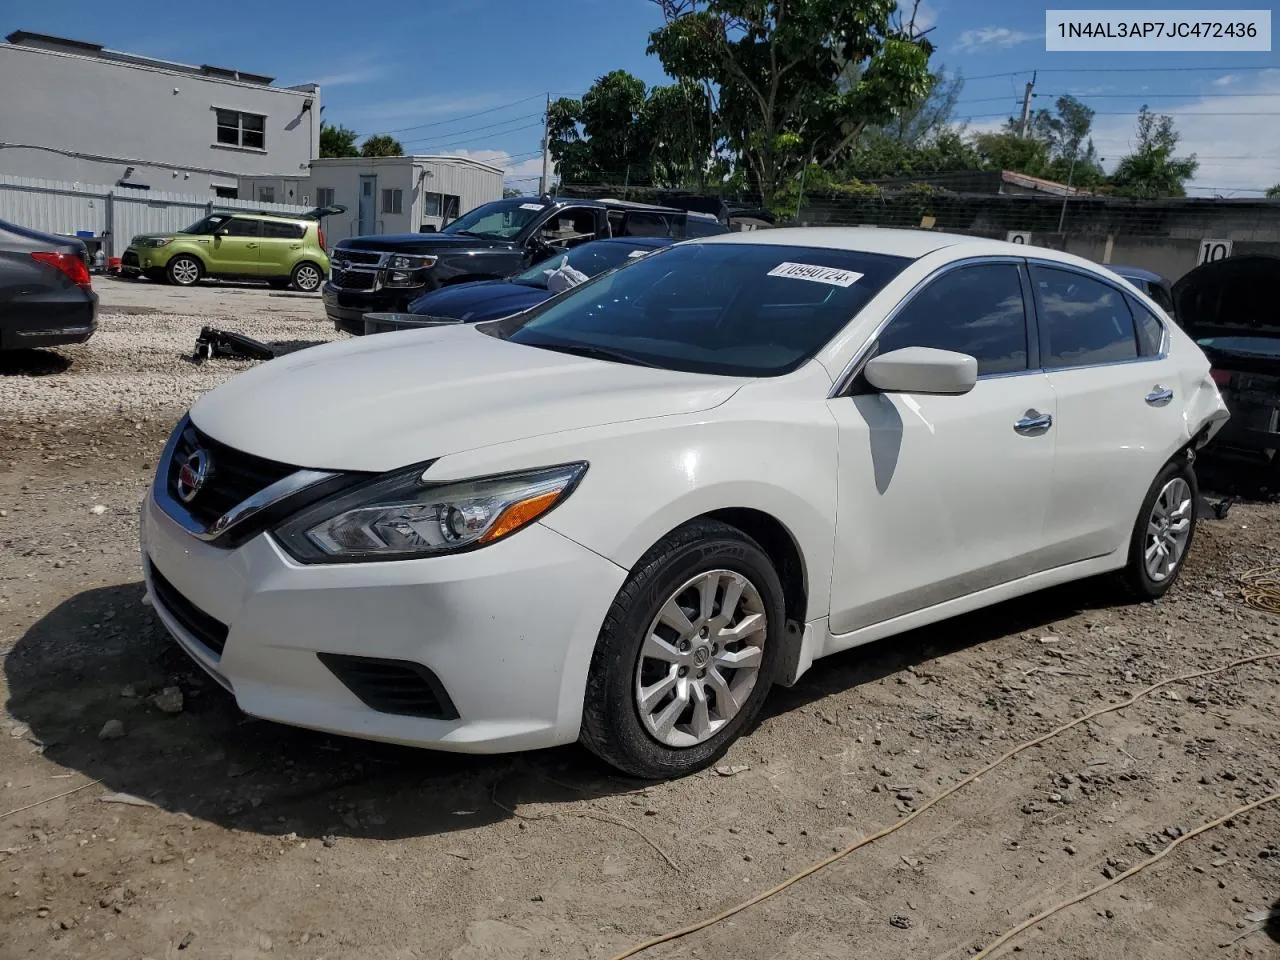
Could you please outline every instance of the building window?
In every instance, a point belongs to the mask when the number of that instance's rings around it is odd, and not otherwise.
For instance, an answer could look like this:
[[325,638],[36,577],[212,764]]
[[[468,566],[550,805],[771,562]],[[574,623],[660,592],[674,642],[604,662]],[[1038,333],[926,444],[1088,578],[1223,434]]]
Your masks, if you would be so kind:
[[423,213],[424,217],[439,217],[441,214],[442,200],[442,194],[435,192],[424,192],[423,197]]
[[453,195],[444,194],[443,198],[442,215],[446,222],[456,219],[460,214],[460,197]]
[[238,199],[238,189],[234,187],[221,187],[215,186],[214,189],[216,197],[220,199]]
[[326,207],[335,203],[335,192],[334,188],[317,187],[316,190],[316,207]]
[[258,190],[258,202],[267,203],[275,203],[275,197],[274,186],[259,185]]
[[402,211],[402,189],[384,189],[382,192],[382,212],[385,214],[400,214]]
[[216,121],[216,142],[219,144],[257,149],[265,149],[265,116],[224,109],[215,109]]

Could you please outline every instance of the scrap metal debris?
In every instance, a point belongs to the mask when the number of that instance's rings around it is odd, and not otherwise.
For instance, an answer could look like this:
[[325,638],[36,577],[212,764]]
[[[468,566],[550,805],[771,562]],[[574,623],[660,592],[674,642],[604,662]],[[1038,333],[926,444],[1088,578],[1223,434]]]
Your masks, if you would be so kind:
[[197,363],[216,358],[265,360],[273,359],[277,354],[274,348],[248,336],[205,326],[196,340],[195,348],[191,360]]

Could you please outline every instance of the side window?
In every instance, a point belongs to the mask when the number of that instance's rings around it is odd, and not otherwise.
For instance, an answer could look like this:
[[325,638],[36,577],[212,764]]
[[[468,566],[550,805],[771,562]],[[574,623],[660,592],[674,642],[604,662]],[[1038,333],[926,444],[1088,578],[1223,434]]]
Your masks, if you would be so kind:
[[977,358],[979,375],[1019,372],[1028,368],[1027,328],[1021,280],[1017,266],[1010,263],[994,263],[961,267],[948,272],[914,296],[883,331],[878,341],[878,354],[913,346],[933,347],[967,354]]
[[1159,354],[1164,334],[1164,328],[1162,322],[1149,310],[1136,300],[1130,297],[1128,303],[1134,317],[1140,355],[1145,357]]
[[624,218],[621,231],[615,231],[615,235],[626,236],[667,237],[673,236],[673,226],[668,216],[661,214],[643,211],[626,211]]
[[236,217],[227,222],[223,228],[226,236],[237,237],[258,237],[260,233],[260,227],[261,221],[246,219]]
[[1160,283],[1150,283],[1145,286],[1145,291],[1156,304],[1170,316],[1173,317],[1174,307],[1170,294]]
[[589,208],[569,208],[553,214],[539,229],[539,235],[543,241],[558,249],[567,249],[589,240],[596,239],[596,210]]
[[301,239],[305,233],[305,226],[299,224],[270,221],[262,221],[262,234],[264,238],[275,239]]
[[1076,272],[1040,266],[1030,266],[1030,273],[1037,300],[1037,312],[1043,347],[1043,365],[1048,368],[1061,368],[1133,360],[1139,356],[1133,317],[1124,295],[1116,288]]

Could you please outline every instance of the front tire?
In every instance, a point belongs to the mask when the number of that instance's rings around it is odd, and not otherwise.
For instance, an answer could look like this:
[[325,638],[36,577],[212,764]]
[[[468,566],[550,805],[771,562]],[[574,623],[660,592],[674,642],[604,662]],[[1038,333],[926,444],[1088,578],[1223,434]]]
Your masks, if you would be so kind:
[[772,684],[785,635],[783,588],[772,563],[759,544],[738,529],[716,521],[699,520],[677,529],[653,547],[641,560],[615,598],[600,633],[588,675],[581,740],[592,752],[625,773],[647,778],[681,777],[714,763],[757,716]]
[[296,265],[292,272],[290,280],[293,287],[299,291],[307,293],[315,292],[320,286],[323,281],[323,274],[319,267],[313,263],[305,261]]
[[1139,600],[1153,600],[1161,597],[1171,589],[1180,574],[1193,540],[1196,522],[1195,505],[1198,495],[1197,479],[1189,462],[1179,457],[1165,465],[1153,482],[1143,502],[1131,536],[1128,564],[1123,575],[1129,589]]
[[185,255],[180,255],[170,260],[166,268],[165,274],[168,281],[176,286],[189,287],[195,285],[201,278],[203,274],[203,268],[201,263],[193,257]]

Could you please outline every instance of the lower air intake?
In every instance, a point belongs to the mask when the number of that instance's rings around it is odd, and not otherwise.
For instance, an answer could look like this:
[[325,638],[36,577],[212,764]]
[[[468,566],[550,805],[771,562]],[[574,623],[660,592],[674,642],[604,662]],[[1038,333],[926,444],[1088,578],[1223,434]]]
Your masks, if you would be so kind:
[[443,686],[434,673],[416,662],[325,653],[317,653],[318,658],[351,692],[370,708],[382,713],[403,715],[442,720],[456,720],[459,715]]

